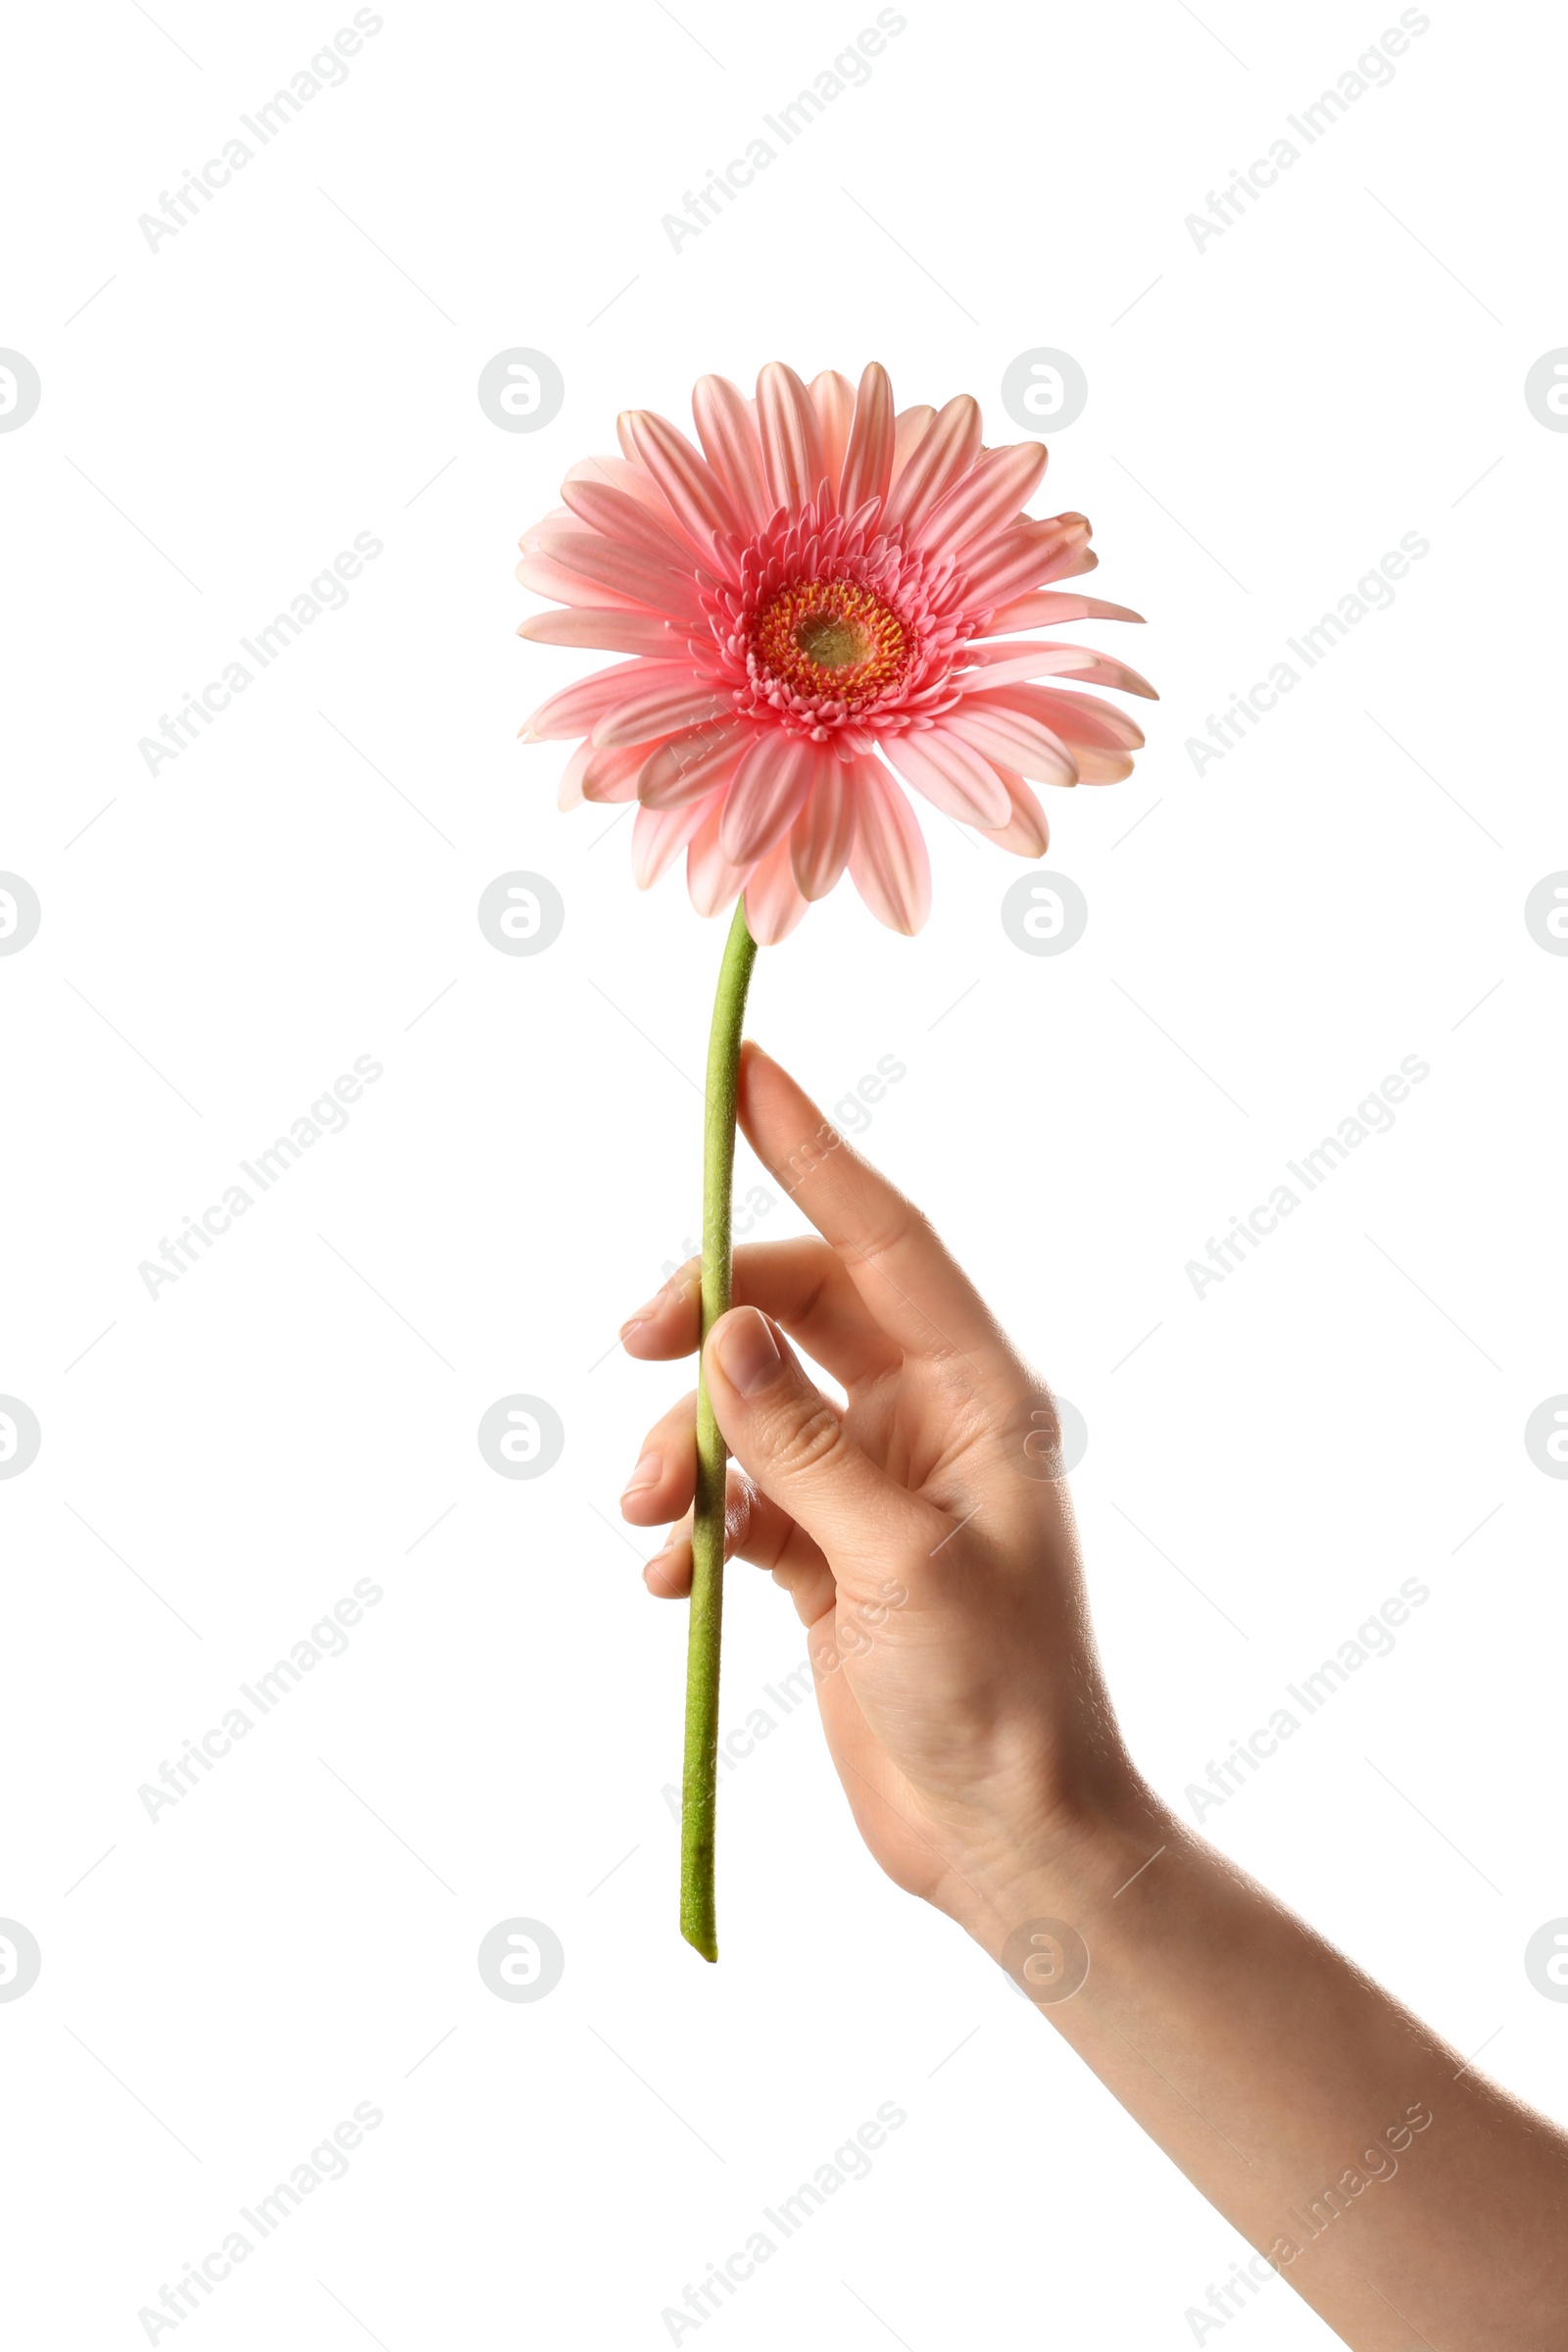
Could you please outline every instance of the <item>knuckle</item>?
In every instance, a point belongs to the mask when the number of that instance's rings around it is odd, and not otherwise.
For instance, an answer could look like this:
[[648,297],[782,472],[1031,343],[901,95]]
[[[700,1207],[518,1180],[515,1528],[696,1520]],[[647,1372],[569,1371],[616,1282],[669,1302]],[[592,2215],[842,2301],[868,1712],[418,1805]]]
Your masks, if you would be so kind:
[[830,1405],[818,1396],[809,1397],[791,1410],[776,1426],[771,1451],[777,1472],[784,1477],[807,1476],[834,1460],[842,1451],[846,1442],[842,1424]]
[[918,1213],[906,1204],[894,1212],[863,1239],[858,1245],[859,1253],[864,1260],[874,1265],[902,1250],[920,1221]]
[[859,1245],[859,1254],[866,1263],[880,1270],[885,1260],[947,1253],[934,1225],[926,1213],[903,1196],[895,1193],[872,1230]]

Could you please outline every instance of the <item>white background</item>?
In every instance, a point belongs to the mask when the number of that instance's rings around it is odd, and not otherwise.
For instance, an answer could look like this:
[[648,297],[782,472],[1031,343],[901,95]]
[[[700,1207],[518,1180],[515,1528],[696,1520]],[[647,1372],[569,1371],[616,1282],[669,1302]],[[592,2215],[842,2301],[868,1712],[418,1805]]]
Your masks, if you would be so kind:
[[[686,419],[696,374],[888,364],[902,404],[974,389],[1000,441],[1004,368],[1036,345],[1075,354],[1091,386],[1035,505],[1093,516],[1102,594],[1148,613],[1147,630],[1093,629],[1162,688],[1133,781],[1051,798],[1054,862],[1088,894],[1088,934],[1059,959],[1020,955],[997,913],[1018,866],[925,809],[937,903],[915,943],[877,927],[847,885],[758,968],[752,1029],[830,1105],[884,1054],[907,1064],[861,1143],[926,1207],[1090,1431],[1075,1488],[1110,1680],[1138,1759],[1173,1802],[1408,1577],[1431,1590],[1398,1638],[1202,1827],[1506,2084],[1562,2116],[1568,2017],[1525,1978],[1528,1936],[1568,1909],[1560,1745],[1565,1485],[1527,1458],[1525,1417],[1568,1383],[1561,1231],[1564,960],[1527,935],[1526,892],[1568,861],[1557,713],[1567,444],[1526,410],[1526,369],[1561,343],[1560,24],[1534,9],[1437,6],[1404,56],[1242,220],[1199,250],[1185,222],[1398,18],[1393,7],[928,5],[720,220],[674,252],[660,221],[875,18],[817,0],[782,13],[633,0],[591,12],[391,5],[351,68],[156,252],[136,224],[351,18],[293,0],[266,11],[100,3],[14,27],[3,165],[11,257],[0,337],[40,370],[38,414],[1,441],[11,674],[0,857],[42,900],[39,935],[0,968],[7,1126],[1,1386],[39,1416],[39,1458],[0,1490],[6,1914],[39,1938],[39,1982],[1,2013],[16,2341],[109,2347],[362,2100],[384,2123],[164,2344],[665,2344],[662,2314],[886,2100],[907,2124],[700,2332],[715,2345],[1189,2344],[1187,2312],[1246,2250],[972,1946],[883,1882],[858,1845],[808,1706],[725,1779],[720,1815],[721,1965],[702,1966],[674,1930],[684,1611],[649,1602],[614,1499],[672,1379],[613,1352],[613,1331],[698,1226],[699,1074],[722,927],[695,917],[676,875],[640,897],[609,809],[554,810],[564,746],[515,743],[524,713],[591,660],[516,642],[515,539],[628,405]],[[1197,1298],[1186,1266],[1408,1054],[1431,1077],[1238,1273]],[[331,1135],[156,1300],[136,1268],[364,1054],[385,1071]],[[136,746],[363,531],[384,550],[331,612],[156,777]],[[383,1591],[350,1640],[156,1824],[136,1793],[364,1577]],[[1409,531],[1431,552],[1243,745],[1196,775],[1187,743]],[[783,1596],[736,1570],[726,1627],[726,1731],[804,1651]],[[482,1409],[514,1391],[557,1406],[566,1448],[537,1483],[496,1478],[474,1444]],[[514,867],[554,879],[567,922],[545,956],[499,956],[474,920],[482,887]],[[516,1914],[554,1927],[566,1973],[545,2001],[502,2003],[474,1966],[480,1936]],[[519,344],[558,361],[565,405],[538,434],[498,431],[474,397],[484,362]],[[1332,2340],[1280,2282],[1229,2328],[1279,2348]]]

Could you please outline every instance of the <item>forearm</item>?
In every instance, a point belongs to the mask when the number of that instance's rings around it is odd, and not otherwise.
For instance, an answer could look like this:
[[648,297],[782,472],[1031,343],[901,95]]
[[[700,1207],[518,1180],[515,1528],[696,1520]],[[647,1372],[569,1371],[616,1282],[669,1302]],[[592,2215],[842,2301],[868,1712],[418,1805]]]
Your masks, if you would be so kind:
[[[1035,1999],[1046,2017],[1189,2178],[1356,2352],[1399,2352],[1427,2337],[1447,2352],[1559,2352],[1568,2341],[1568,2138],[1471,2071],[1413,2016],[1152,1799],[1136,1798],[1004,1883],[992,1878],[964,1924]],[[1059,1922],[1081,1936],[1085,1955],[1052,1927],[1030,1925]]]

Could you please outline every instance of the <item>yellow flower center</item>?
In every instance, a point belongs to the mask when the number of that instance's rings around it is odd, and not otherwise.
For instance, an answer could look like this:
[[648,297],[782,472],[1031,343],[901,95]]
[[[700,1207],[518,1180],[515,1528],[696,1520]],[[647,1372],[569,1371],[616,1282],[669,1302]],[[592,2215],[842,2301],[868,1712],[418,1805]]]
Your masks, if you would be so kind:
[[839,702],[852,710],[861,708],[897,681],[907,664],[910,649],[899,615],[867,589],[851,581],[801,581],[777,593],[758,614],[751,637],[758,666],[773,681],[805,699]]

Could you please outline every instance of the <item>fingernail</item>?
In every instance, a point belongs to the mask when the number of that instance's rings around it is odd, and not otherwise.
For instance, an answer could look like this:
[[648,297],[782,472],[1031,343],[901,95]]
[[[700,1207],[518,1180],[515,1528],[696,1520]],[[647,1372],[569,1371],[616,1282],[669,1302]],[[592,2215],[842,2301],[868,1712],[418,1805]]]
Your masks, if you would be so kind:
[[635,1329],[652,1319],[658,1300],[654,1299],[647,1302],[623,1322],[618,1331],[617,1337],[623,1340]]
[[625,1500],[657,1484],[662,1471],[662,1459],[658,1453],[650,1451],[644,1454],[637,1463],[623,1491],[621,1499]]
[[714,1340],[714,1350],[724,1375],[743,1396],[755,1394],[777,1375],[782,1360],[766,1319],[756,1308],[748,1308],[731,1317]]

